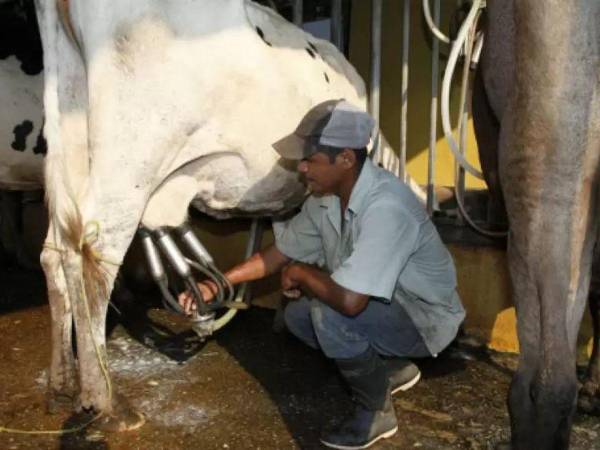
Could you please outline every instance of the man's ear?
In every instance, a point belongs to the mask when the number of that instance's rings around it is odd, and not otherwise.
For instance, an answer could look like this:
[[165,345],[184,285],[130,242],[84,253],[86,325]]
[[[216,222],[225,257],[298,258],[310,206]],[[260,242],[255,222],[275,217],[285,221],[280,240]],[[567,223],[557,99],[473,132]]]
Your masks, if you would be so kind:
[[353,150],[346,148],[340,154],[340,156],[342,160],[342,164],[347,168],[351,168],[355,166],[357,162],[355,153]]

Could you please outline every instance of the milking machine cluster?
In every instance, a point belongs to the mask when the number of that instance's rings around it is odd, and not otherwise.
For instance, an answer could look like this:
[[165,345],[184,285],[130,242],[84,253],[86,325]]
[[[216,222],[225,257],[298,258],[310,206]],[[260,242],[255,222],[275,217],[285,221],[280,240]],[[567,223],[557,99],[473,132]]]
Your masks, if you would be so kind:
[[[240,309],[247,306],[242,302],[234,302],[234,288],[224,275],[216,266],[213,259],[188,225],[183,225],[174,229],[160,228],[154,231],[140,227],[139,232],[151,274],[161,290],[164,307],[181,314],[185,314],[184,310],[172,293],[161,255],[162,254],[176,273],[183,281],[187,290],[191,295],[197,307],[189,319],[193,330],[203,339],[211,335],[214,329],[215,311],[220,308],[231,308]],[[217,292],[213,300],[209,303],[205,302],[202,293],[197,286],[194,272],[198,272],[214,283],[217,287]],[[177,234],[180,242],[184,244],[190,257],[186,256],[180,249],[172,235],[173,231]]]

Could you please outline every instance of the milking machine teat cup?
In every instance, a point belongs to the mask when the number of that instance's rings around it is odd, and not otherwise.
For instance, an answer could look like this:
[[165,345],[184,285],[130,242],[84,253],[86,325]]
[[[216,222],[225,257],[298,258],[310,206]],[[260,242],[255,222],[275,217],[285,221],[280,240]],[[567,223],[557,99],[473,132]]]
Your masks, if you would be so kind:
[[[233,286],[221,271],[217,268],[211,256],[186,223],[176,229],[179,239],[186,247],[190,257],[185,256],[167,229],[162,227],[152,232],[142,227],[139,231],[151,274],[161,290],[163,301],[165,308],[185,315],[185,311],[169,288],[168,278],[161,257],[161,252],[177,275],[182,279],[187,290],[192,297],[196,305],[196,309],[189,318],[191,327],[202,340],[213,334],[215,319],[215,310],[224,307],[236,307],[232,301],[234,294]],[[193,271],[198,272],[217,286],[217,292],[210,303],[206,303],[194,277]]]

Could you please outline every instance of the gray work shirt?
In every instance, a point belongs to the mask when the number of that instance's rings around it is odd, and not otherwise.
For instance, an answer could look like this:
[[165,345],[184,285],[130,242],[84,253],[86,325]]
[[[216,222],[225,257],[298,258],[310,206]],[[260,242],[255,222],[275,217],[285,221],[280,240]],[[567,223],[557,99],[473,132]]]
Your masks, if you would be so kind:
[[410,189],[391,173],[374,165],[368,158],[352,191],[347,209],[342,216],[339,198],[333,195],[319,197],[309,196],[299,213],[288,222],[276,235],[276,247],[285,255],[294,260],[319,266],[328,271],[335,282],[348,290],[389,301],[397,301],[408,313],[421,335],[430,352],[435,355],[448,345],[456,335],[459,326],[466,315],[456,290],[456,273],[452,258],[424,209]]

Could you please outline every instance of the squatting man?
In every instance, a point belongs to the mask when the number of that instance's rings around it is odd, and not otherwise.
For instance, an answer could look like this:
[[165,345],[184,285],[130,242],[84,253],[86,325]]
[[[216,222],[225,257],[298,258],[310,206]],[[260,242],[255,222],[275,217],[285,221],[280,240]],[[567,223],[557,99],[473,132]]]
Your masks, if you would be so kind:
[[[367,148],[374,126],[372,117],[344,100],[330,100],[316,106],[307,113],[293,133],[272,145],[284,159],[298,160],[298,170],[311,193],[300,211],[276,237],[275,244],[255,254],[225,274],[233,284],[260,279],[280,271],[284,295],[293,299],[285,308],[284,316],[287,329],[302,341],[333,359],[351,390],[356,407],[341,423],[322,432],[321,443],[333,448],[354,449],[365,448],[382,438],[392,437],[399,427],[390,395],[411,388],[420,378],[419,369],[409,359],[436,355],[452,341],[465,314],[456,290],[456,276],[453,261],[428,216],[411,190],[390,172],[375,166],[367,156]],[[206,302],[213,298],[217,289],[209,280],[198,285]],[[189,294],[184,292],[179,300],[189,314],[195,306]]]

